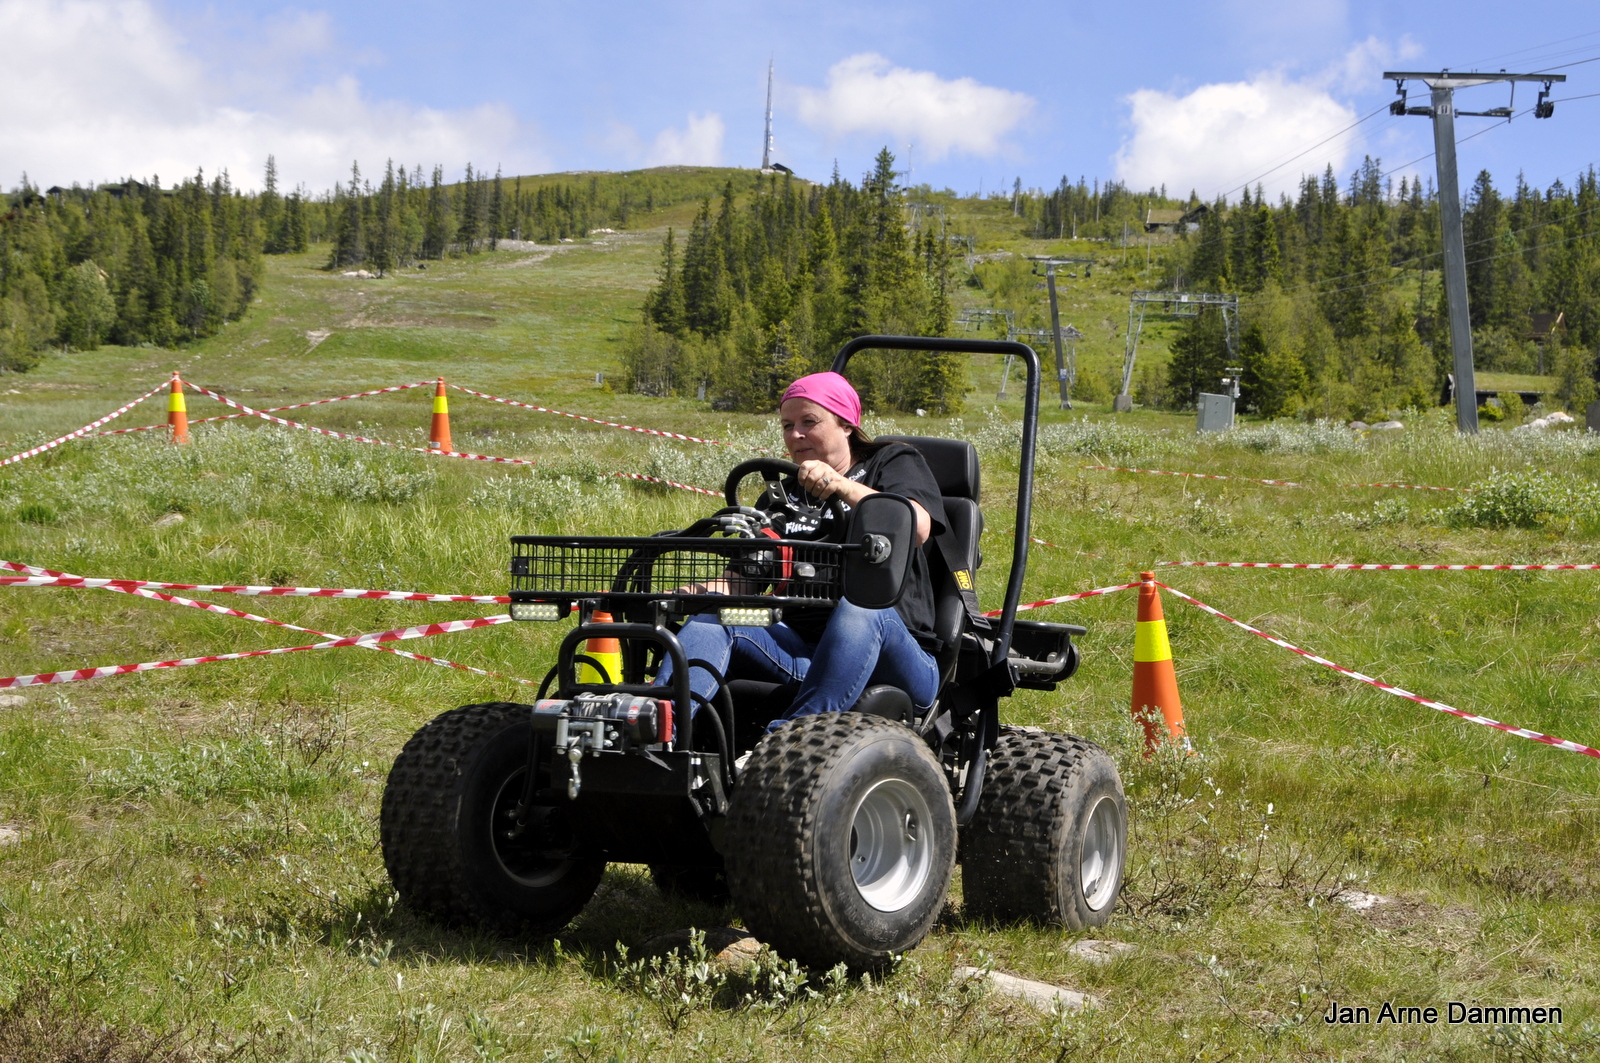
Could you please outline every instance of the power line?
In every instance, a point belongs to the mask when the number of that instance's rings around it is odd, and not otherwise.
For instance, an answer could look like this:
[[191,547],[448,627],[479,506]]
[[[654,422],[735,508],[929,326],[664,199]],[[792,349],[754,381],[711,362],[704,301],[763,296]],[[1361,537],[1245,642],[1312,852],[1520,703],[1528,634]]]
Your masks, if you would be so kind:
[[1224,197],[1246,188],[1311,152],[1363,124],[1372,118],[1388,109],[1390,105],[1386,103],[1363,117],[1267,170],[1253,177],[1221,194]]
[[[1571,242],[1600,235],[1600,230],[1593,232],[1571,234],[1560,239],[1550,241],[1525,248],[1520,248],[1468,261],[1466,265],[1475,265]],[[1402,275],[1359,285],[1354,285],[1322,291],[1313,291],[1309,293],[1318,296],[1332,295],[1402,282],[1406,278]],[[1289,300],[1295,297],[1293,292],[1285,292],[1276,297],[1241,300],[1244,305],[1261,305]],[[1302,288],[1294,291],[1301,292],[1307,290]],[[1389,268],[1405,268],[1401,267],[1384,267]]]
[[1525,55],[1531,52],[1538,52],[1575,41],[1600,36],[1600,30],[1596,30],[1555,40],[1550,42],[1496,55],[1482,59],[1472,61],[1469,65],[1474,68],[1480,65]]
[[1600,61],[1600,56],[1595,56],[1572,62],[1558,65],[1542,67],[1537,73],[1541,73],[1568,68],[1579,65],[1583,65],[1591,62]]
[[[1389,270],[1408,270],[1420,267],[1443,254],[1441,250],[1428,252],[1420,256],[1395,264],[1389,264],[1351,273],[1322,278],[1282,291],[1285,296],[1306,292],[1317,294],[1330,294],[1334,291],[1345,291],[1353,288],[1344,288],[1319,291],[1319,285],[1365,276],[1372,273]],[[1554,224],[1574,221],[1600,209],[1598,205],[1559,219],[1552,219],[1477,240],[1463,246],[1470,248],[1497,241],[1505,236],[1516,236]],[[1519,250],[1532,251],[1547,244]],[[1389,278],[1395,281],[1402,278]]]

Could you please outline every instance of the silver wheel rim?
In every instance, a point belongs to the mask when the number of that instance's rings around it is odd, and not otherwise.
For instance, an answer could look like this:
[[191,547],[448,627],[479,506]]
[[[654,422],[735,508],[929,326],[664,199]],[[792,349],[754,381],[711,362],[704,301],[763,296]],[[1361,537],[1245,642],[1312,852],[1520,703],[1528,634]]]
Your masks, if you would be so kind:
[[1079,859],[1080,887],[1088,908],[1098,912],[1113,901],[1120,881],[1122,850],[1119,809],[1116,800],[1110,796],[1102,796],[1093,807],[1086,822]]
[[858,892],[871,907],[882,912],[897,912],[912,903],[921,893],[932,869],[932,818],[926,801],[916,788],[901,779],[881,780],[864,795],[853,813],[849,834],[850,868]]

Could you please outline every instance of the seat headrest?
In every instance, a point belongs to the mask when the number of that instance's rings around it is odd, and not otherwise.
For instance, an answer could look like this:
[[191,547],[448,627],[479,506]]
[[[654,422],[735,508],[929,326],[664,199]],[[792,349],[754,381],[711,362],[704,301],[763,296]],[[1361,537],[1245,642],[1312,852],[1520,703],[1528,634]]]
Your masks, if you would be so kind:
[[922,436],[885,435],[876,437],[876,441],[905,443],[914,447],[922,454],[933,475],[942,495],[969,499],[975,502],[979,501],[980,487],[980,470],[977,453],[972,444],[966,441]]

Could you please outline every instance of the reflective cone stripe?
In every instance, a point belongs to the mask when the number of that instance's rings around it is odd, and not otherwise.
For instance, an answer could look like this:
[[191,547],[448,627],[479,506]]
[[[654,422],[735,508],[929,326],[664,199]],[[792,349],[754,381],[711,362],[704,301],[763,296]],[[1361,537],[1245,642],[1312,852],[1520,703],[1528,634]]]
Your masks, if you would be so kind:
[[168,407],[168,424],[170,431],[170,441],[177,444],[185,444],[190,441],[183,386],[179,374],[175,371],[171,380]]
[[446,384],[441,376],[437,381],[436,393],[434,399],[430,435],[430,448],[445,452],[453,452],[450,430]]
[[1162,739],[1154,717],[1158,711],[1170,736],[1188,748],[1188,744],[1167,630],[1157,585],[1151,572],[1140,573],[1142,578],[1137,614],[1131,712],[1145,730],[1147,752],[1154,750]]
[[[605,674],[598,674],[594,666],[585,661],[578,662],[576,677],[578,683],[620,683],[622,679],[622,668],[620,642],[615,638],[589,638],[586,642],[583,654],[597,662]],[[596,610],[591,617],[592,623],[613,623],[613,616],[608,612]]]

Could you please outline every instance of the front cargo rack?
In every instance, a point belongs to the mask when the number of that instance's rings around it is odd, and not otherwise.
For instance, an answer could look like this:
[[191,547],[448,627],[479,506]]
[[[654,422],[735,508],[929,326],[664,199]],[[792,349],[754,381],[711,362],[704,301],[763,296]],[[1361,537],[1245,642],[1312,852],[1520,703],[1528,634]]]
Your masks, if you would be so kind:
[[513,601],[565,601],[596,597],[638,601],[693,597],[679,588],[724,579],[733,574],[732,594],[725,600],[744,599],[776,604],[834,605],[842,596],[842,560],[844,548],[837,544],[761,538],[710,537],[702,538],[677,537],[513,536],[511,567]]

